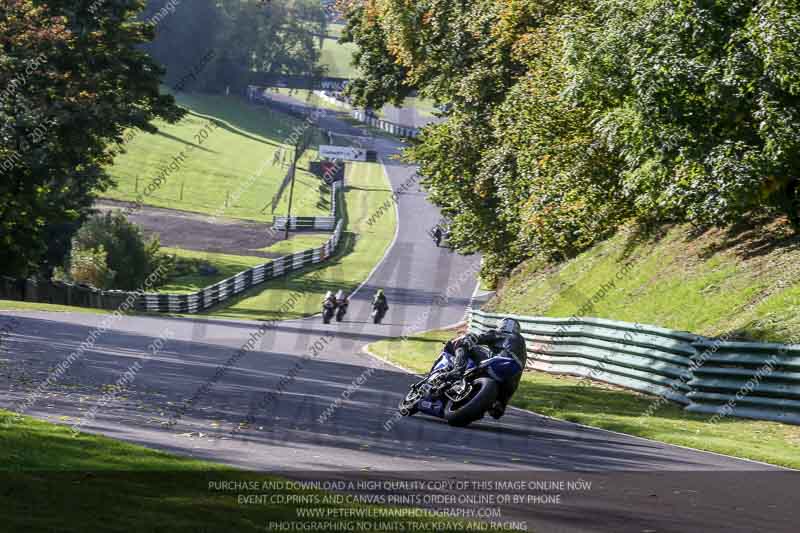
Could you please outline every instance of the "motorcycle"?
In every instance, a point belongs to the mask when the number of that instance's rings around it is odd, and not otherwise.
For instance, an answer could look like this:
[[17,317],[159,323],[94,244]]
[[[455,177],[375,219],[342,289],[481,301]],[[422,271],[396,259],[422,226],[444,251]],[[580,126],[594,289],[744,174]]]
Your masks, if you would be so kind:
[[419,412],[444,419],[452,426],[463,427],[482,418],[497,399],[501,386],[506,382],[516,377],[524,369],[516,359],[504,356],[494,356],[490,349],[484,346],[474,346],[472,352],[479,351],[481,363],[477,364],[470,358],[463,376],[454,382],[446,377],[454,366],[455,356],[445,351],[437,359],[426,377],[413,385],[398,406],[401,416],[411,416]]
[[322,316],[324,324],[329,324],[334,315],[335,310],[335,306],[331,301],[327,301],[323,303],[323,309]]
[[386,313],[387,309],[378,307],[373,305],[373,310],[371,314],[372,319],[374,324],[380,324]]
[[347,311],[347,304],[340,304],[336,312],[336,321],[340,323],[343,319]]

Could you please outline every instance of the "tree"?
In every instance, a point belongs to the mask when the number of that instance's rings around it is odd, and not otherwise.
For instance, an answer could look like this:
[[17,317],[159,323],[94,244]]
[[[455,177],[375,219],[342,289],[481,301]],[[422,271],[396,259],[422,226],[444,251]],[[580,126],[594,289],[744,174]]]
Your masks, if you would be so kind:
[[152,38],[152,27],[133,21],[143,4],[135,0],[107,0],[102,7],[102,14],[95,15],[90,0],[0,0],[0,45],[0,87],[5,87],[0,102],[0,166],[4,175],[0,185],[0,263],[4,274],[24,276],[40,267],[48,250],[47,236],[50,228],[72,228],[87,216],[96,193],[108,187],[111,181],[103,168],[112,162],[111,146],[122,141],[124,131],[131,127],[156,132],[151,122],[156,117],[172,122],[183,116],[172,97],[159,94],[159,83],[163,71],[138,47]]
[[[149,0],[141,19],[147,21],[159,21],[155,28],[157,38],[146,48],[167,71],[167,80],[171,86],[188,75],[196,75],[190,89],[213,92],[223,91],[229,86],[239,89],[243,88],[252,72],[314,76],[318,74],[317,64],[320,52],[315,37],[324,31],[325,19],[322,4],[313,0],[294,0],[287,2],[257,2],[198,0],[175,5],[169,0]],[[204,56],[213,51],[213,59],[204,65]]]
[[800,229],[800,62],[800,4],[795,0],[688,2],[675,0],[635,1],[603,0],[596,11],[586,15],[568,36],[570,67],[574,74],[570,97],[573,102],[598,106],[596,135],[623,157],[620,171],[639,213],[667,220],[689,220],[703,224],[723,224],[747,218],[755,211],[784,212]]
[[405,97],[412,93],[413,87],[408,84],[408,71],[390,52],[388,44],[388,35],[376,20],[377,15],[362,4],[357,3],[350,5],[345,5],[341,8],[349,10],[345,28],[340,39],[341,43],[354,43],[358,47],[353,58],[353,63],[362,75],[349,82],[346,91],[355,104],[362,107],[379,109],[388,103],[400,105]]
[[[146,279],[162,265],[168,265],[172,260],[167,256],[162,256],[159,252],[160,245],[157,238],[146,240],[138,226],[128,221],[121,212],[109,212],[91,217],[80,228],[73,239],[71,256],[66,270],[70,272],[80,271],[95,275],[105,276],[105,284],[98,287],[126,290],[134,290],[143,286]],[[105,264],[101,267],[86,268],[86,264],[95,264],[97,257],[102,257]]]
[[[230,22],[226,19],[214,0],[194,0],[177,4],[172,13],[167,6],[171,0],[149,0],[139,19],[143,21],[158,21],[154,29],[156,35],[154,39],[143,47],[166,71],[164,80],[169,86],[174,87],[193,74],[192,83],[184,88],[191,90],[201,89],[214,84],[215,78],[214,73],[219,67],[218,62],[223,50],[222,39],[230,31],[229,26]],[[213,58],[209,64],[203,64],[203,58],[210,52],[214,52]]]
[[[445,2],[432,0],[410,3],[399,0],[376,0],[352,4],[347,12],[349,28],[360,48],[357,58],[368,58],[370,69],[360,69],[361,77],[350,84],[357,102],[375,105],[401,100],[415,87],[422,96],[449,105],[445,123],[426,127],[419,143],[405,152],[409,160],[418,163],[431,198],[452,221],[450,240],[460,253],[482,253],[485,259],[483,274],[489,280],[507,272],[520,261],[540,251],[547,242],[537,242],[524,232],[532,218],[529,199],[534,192],[532,175],[525,166],[529,138],[507,135],[516,129],[517,106],[528,103],[526,89],[511,92],[536,62],[525,57],[522,43],[528,35],[559,13],[560,2],[501,2],[492,0]],[[554,87],[547,87],[548,92],[539,97],[539,103],[553,95]],[[514,108],[504,104],[511,94],[515,95]],[[560,235],[550,240],[561,242],[567,239]]]
[[68,268],[63,273],[57,272],[57,276],[65,281],[76,283],[89,285],[101,289],[112,289],[114,285],[115,272],[109,269],[107,263],[108,254],[102,245],[95,249],[85,250],[77,246],[73,247],[70,252]]
[[564,2],[553,0],[486,0],[468,1],[344,0],[352,40],[361,48],[357,55],[366,66],[351,87],[358,103],[379,105],[403,99],[412,87],[426,97],[449,106],[443,123],[425,127],[419,142],[405,152],[409,160],[418,163],[431,199],[453,220],[451,239],[459,252],[484,254],[484,278],[494,280],[533,255],[559,260],[573,256],[629,222],[656,223],[690,221],[696,224],[726,224],[764,213],[787,215],[800,230],[800,4],[797,0],[727,0],[707,2],[676,0],[612,0]]

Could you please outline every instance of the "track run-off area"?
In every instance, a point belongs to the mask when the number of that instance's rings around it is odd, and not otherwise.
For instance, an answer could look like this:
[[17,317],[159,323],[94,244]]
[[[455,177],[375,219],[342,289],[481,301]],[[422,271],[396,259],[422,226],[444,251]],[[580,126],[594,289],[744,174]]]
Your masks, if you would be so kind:
[[[463,430],[424,416],[398,419],[395,408],[415,377],[362,351],[365,345],[382,339],[407,336],[460,323],[475,293],[480,259],[434,246],[428,233],[440,217],[421,190],[415,168],[396,159],[403,144],[380,136],[374,144],[396,198],[386,209],[397,209],[398,230],[386,255],[354,295],[344,323],[324,325],[319,317],[274,322],[263,328],[259,322],[212,318],[126,316],[103,333],[58,383],[42,391],[24,414],[66,424],[80,423],[80,429],[192,457],[299,479],[425,481],[423,488],[447,503],[469,488],[491,492],[499,487],[533,489],[533,494],[559,496],[548,499],[514,498],[477,507],[499,507],[503,515],[479,517],[517,522],[534,531],[794,531],[798,522],[795,474],[769,465],[683,448],[555,420],[512,408],[500,422],[487,418]],[[20,322],[0,356],[13,371],[0,376],[0,407],[13,410],[104,321],[103,314],[0,311],[0,316]],[[89,418],[86,407],[96,404],[104,389],[134,364],[139,368],[132,385]],[[391,307],[383,325],[373,325],[369,319],[371,297],[377,288],[384,288]],[[321,126],[344,133],[359,133],[343,122],[328,116]],[[253,349],[237,357],[252,338]],[[373,224],[382,224],[378,205]]]

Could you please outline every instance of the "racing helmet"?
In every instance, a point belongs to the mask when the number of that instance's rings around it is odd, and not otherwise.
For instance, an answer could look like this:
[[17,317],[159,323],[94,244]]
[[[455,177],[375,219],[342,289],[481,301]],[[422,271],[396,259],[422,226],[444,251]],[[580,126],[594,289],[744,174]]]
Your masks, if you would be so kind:
[[325,295],[325,299],[328,300],[333,298],[333,294],[332,291],[329,290]]
[[497,329],[505,333],[512,334],[520,334],[521,330],[521,327],[518,321],[509,317],[507,317],[502,319]]

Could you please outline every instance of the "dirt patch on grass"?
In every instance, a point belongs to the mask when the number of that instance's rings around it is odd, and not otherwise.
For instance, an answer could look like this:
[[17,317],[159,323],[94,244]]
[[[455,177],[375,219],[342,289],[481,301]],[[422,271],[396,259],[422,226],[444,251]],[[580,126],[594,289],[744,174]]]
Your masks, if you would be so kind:
[[[259,251],[285,239],[284,232],[273,230],[271,224],[267,224],[220,217],[216,218],[206,215],[184,211],[148,206],[143,206],[127,218],[141,226],[146,236],[159,235],[162,246],[207,252],[268,258],[274,258],[284,254]],[[95,207],[100,212],[123,209],[133,204],[126,202],[103,199],[96,202]]]

